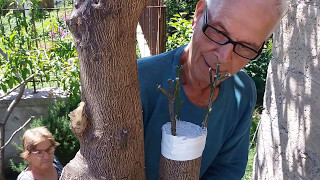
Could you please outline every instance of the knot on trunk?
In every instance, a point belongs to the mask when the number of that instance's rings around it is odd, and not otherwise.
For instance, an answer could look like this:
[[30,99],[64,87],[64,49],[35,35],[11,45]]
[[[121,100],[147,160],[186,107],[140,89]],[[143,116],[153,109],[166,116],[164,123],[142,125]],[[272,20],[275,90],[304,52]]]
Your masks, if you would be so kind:
[[81,102],[78,108],[71,112],[70,112],[69,116],[71,119],[70,127],[74,134],[80,139],[82,139],[83,134],[87,126],[87,117],[85,113],[85,103],[83,102]]

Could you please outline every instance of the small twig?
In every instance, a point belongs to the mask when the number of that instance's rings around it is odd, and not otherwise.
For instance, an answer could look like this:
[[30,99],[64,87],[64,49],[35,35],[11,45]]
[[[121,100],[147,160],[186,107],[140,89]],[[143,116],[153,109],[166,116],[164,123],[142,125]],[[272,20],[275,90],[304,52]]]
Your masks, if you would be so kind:
[[[177,76],[175,79],[176,80],[168,79],[168,91],[167,91],[160,86],[162,85],[157,85],[157,90],[158,90],[163,94],[167,96],[168,103],[169,107],[169,114],[171,122],[171,134],[174,136],[176,136],[176,122],[177,118],[179,121],[179,115],[181,107],[180,90],[180,75],[182,67],[176,66]],[[174,108],[174,104],[176,97],[177,99],[177,117],[175,114]]]
[[219,72],[220,64],[217,64],[216,69],[215,76],[214,74],[214,78],[212,81],[212,70],[211,66],[209,69],[210,83],[210,89],[211,87],[209,101],[205,117],[203,123],[203,127],[204,129],[207,128],[207,124],[209,116],[212,110],[212,103],[214,95],[216,84],[217,81],[219,76]]
[[220,64],[217,64],[216,69],[216,70],[213,80],[212,77],[212,70],[211,66],[209,69],[210,83],[210,94],[209,101],[205,117],[203,123],[203,128],[206,129],[207,127],[208,120],[210,115],[212,111],[212,107],[214,95],[215,90],[217,81],[225,78],[230,76],[231,74],[229,73],[223,76],[222,76],[219,74]]
[[33,79],[34,75],[31,75],[31,76],[27,78],[27,79],[16,86],[7,92],[5,95],[1,96],[0,95],[0,99],[1,99],[8,95],[23,85],[25,85],[25,84]]
[[167,92],[160,86],[162,85],[157,85],[157,90],[158,90],[162,93],[167,96]]
[[27,125],[30,121],[34,119],[34,116],[31,116],[24,124],[15,131],[14,132],[4,145],[1,147],[0,146],[0,151],[1,151],[10,143],[12,139],[15,135],[16,134]]
[[225,78],[231,76],[231,74],[229,73],[223,76],[218,78],[218,80],[224,79]]
[[169,109],[169,113],[171,121],[171,134],[174,136],[176,136],[176,123],[174,111],[174,101],[175,99],[174,92],[176,88],[175,86],[173,90],[172,88],[174,87],[172,87],[174,82],[174,80],[169,79],[168,82],[168,94],[167,98],[168,96]]
[[180,90],[180,81],[181,73],[183,66],[181,65],[182,66],[177,66],[175,67],[176,71],[176,77],[178,77],[178,78],[176,82],[177,91],[175,95],[176,99],[176,119],[179,120],[180,120],[180,115],[181,109],[183,102],[181,99]]
[[167,96],[169,108],[169,114],[171,122],[171,134],[174,136],[176,136],[176,120],[174,110],[174,103],[177,92],[178,94],[179,86],[179,78],[174,79],[176,80],[168,79],[168,91],[167,91],[160,86],[162,85],[157,85],[157,89],[162,93]]

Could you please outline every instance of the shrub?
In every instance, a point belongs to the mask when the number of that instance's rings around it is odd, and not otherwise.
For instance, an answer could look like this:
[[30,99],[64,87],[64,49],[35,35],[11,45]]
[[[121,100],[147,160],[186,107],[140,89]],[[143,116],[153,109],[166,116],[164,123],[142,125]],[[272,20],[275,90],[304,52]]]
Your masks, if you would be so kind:
[[198,0],[165,0],[164,3],[167,7],[167,21],[168,23],[173,16],[178,12],[186,12],[187,18],[185,19],[189,19],[194,11],[195,11],[196,3],[197,5]]
[[0,0],[0,9],[4,9],[8,6],[10,1],[8,0]]
[[254,81],[256,85],[257,93],[257,105],[262,105],[265,88],[266,79],[268,67],[268,65],[270,61],[273,57],[272,52],[272,39],[270,39],[265,46],[263,51],[260,57],[254,60],[250,61],[250,62],[244,69],[248,74]]
[[192,20],[187,20],[183,17],[188,13],[183,12],[182,13],[176,14],[174,16],[168,24],[170,28],[174,28],[173,33],[171,36],[169,34],[166,44],[166,50],[169,51],[183,45],[187,44],[190,40],[192,36]]

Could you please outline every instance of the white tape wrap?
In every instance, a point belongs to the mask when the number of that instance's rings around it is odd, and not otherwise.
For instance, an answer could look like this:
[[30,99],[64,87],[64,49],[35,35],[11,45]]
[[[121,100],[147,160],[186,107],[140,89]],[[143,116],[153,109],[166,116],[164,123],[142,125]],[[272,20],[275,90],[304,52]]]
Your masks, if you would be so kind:
[[207,131],[203,129],[199,126],[189,122],[181,121],[177,121],[177,126],[176,128],[177,136],[171,135],[171,122],[164,124],[162,128],[162,134],[161,151],[162,155],[168,159],[179,161],[183,161],[192,160],[202,156],[206,141]]

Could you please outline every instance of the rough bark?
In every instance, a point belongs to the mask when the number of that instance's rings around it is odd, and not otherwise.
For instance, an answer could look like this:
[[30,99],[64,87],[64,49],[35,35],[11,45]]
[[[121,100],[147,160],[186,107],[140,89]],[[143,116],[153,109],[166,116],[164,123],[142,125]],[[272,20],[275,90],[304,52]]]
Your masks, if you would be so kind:
[[201,158],[201,157],[192,160],[186,161],[176,161],[168,159],[161,155],[160,161],[159,178],[161,180],[194,180],[199,179],[200,174]]
[[81,127],[81,134],[77,134],[81,145],[80,149],[73,160],[64,169],[61,179],[131,179],[136,179],[140,180],[145,179],[144,166],[143,136],[142,115],[136,61],[135,47],[136,38],[135,34],[137,22],[140,15],[148,0],[139,1],[135,0],[122,1],[116,0],[93,0],[77,1],[68,23],[73,36],[78,51],[81,79],[82,99],[85,103],[86,127]]
[[282,179],[299,180],[297,179],[314,180],[320,180],[320,123],[319,119],[320,115],[320,62],[320,0],[290,0],[289,10],[286,16],[282,20],[274,35],[273,54],[276,58],[270,62],[268,73],[264,103],[264,110],[262,114],[258,137],[257,149],[257,153],[255,157],[253,179],[258,180],[263,179],[267,180]]

